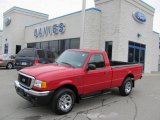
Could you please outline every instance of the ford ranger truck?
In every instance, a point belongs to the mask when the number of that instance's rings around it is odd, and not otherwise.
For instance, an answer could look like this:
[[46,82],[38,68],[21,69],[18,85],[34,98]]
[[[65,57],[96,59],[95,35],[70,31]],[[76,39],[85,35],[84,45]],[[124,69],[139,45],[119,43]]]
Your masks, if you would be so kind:
[[17,93],[22,97],[30,101],[43,104],[48,104],[52,107],[53,111],[57,114],[65,114],[71,111],[75,103],[84,97],[91,94],[103,91],[110,88],[117,87],[119,88],[119,92],[122,96],[126,96],[131,93],[132,89],[135,85],[135,80],[141,79],[142,75],[143,67],[141,64],[113,61],[109,61],[108,57],[105,51],[95,50],[90,50],[70,49],[62,53],[56,61],[55,63],[49,64],[45,64],[34,66],[28,67],[23,69],[18,72],[18,80],[15,81],[15,88]]

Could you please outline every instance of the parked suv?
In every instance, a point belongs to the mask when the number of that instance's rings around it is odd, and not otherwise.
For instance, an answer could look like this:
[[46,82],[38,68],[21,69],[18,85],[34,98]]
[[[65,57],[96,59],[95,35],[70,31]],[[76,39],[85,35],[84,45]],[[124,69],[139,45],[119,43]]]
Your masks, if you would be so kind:
[[15,61],[15,68],[18,70],[22,69],[22,68],[34,65],[40,63],[46,64],[48,63],[52,63],[54,62],[56,57],[57,57],[56,54],[51,51],[39,49],[33,48],[24,48],[26,49],[22,49],[16,56]]
[[14,59],[10,57],[6,54],[1,54],[0,57],[0,67],[7,67],[5,68],[10,69],[14,68]]

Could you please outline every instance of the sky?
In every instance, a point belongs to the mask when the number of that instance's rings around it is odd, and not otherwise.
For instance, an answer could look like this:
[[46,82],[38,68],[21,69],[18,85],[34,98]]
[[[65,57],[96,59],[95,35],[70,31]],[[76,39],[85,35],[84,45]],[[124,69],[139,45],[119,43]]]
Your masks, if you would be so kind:
[[[0,0],[0,30],[4,29],[3,28],[3,13],[12,7],[15,6],[31,10],[44,13],[49,15],[49,19],[64,15],[70,13],[81,10],[82,8],[82,0]],[[153,30],[160,33],[160,0],[142,0],[155,8],[155,12],[154,21]],[[86,8],[95,7],[94,2],[94,0],[85,0],[87,1]]]

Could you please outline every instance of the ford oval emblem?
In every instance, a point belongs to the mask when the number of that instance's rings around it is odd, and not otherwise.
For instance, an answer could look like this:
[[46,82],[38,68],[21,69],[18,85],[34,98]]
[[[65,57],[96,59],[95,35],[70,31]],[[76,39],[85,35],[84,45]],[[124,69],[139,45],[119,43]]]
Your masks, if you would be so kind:
[[8,17],[4,17],[3,20],[4,23],[6,27],[7,26],[11,23],[11,18],[7,16]]
[[133,13],[133,18],[138,22],[142,24],[142,23],[146,22],[146,18],[144,14],[138,11],[134,12]]

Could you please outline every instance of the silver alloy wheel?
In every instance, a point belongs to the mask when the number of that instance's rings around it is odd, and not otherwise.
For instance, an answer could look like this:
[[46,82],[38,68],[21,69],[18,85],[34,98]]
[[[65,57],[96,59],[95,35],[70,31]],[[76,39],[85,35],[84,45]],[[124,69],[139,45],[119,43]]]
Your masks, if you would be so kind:
[[7,67],[8,69],[12,69],[13,65],[10,63],[8,63]]
[[72,98],[71,95],[67,94],[63,94],[65,95],[62,95],[59,99],[58,103],[61,110],[63,111],[67,111],[71,108],[73,100],[72,102]]
[[126,94],[130,93],[131,89],[132,89],[132,85],[131,82],[127,82],[125,86],[125,92]]

